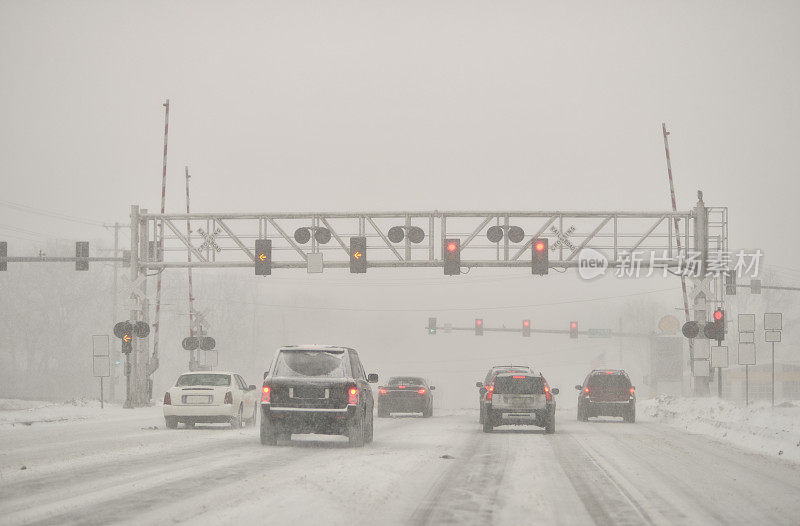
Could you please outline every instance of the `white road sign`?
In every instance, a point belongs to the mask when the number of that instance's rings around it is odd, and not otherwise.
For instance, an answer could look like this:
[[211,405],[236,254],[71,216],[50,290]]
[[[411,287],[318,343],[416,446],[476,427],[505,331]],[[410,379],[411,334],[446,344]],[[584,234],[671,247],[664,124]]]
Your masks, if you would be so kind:
[[738,314],[738,328],[739,332],[755,332],[755,314]]
[[711,349],[711,361],[710,366],[713,368],[726,368],[729,366],[728,353],[728,346],[712,346]]
[[93,356],[109,356],[109,335],[92,335]]
[[764,318],[764,329],[767,331],[778,331],[782,330],[782,313],[765,313]]
[[93,358],[93,376],[98,377],[106,377],[110,376],[110,360],[109,356],[95,355]]
[[739,335],[739,343],[754,343],[755,341],[755,333],[753,332],[740,332]]
[[706,360],[710,359],[710,341],[706,339],[695,339],[694,354],[694,360]]
[[765,330],[765,342],[781,342],[781,330]]
[[740,343],[738,350],[738,365],[756,365],[756,348],[754,343]]

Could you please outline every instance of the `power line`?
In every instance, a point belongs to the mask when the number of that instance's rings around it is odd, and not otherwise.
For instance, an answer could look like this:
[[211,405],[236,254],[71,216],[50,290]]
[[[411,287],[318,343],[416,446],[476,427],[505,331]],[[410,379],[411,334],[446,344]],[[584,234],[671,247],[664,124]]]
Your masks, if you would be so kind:
[[73,216],[59,212],[37,208],[22,204],[4,200],[0,200],[0,205],[5,207],[32,214],[40,215],[94,226],[104,226],[102,222],[91,220],[91,219]]

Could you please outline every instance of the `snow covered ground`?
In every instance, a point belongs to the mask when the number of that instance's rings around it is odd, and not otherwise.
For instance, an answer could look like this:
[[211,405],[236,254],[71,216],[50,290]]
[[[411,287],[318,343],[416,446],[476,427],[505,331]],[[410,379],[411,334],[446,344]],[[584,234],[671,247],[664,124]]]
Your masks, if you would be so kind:
[[[375,420],[375,442],[361,449],[349,448],[344,438],[300,434],[274,448],[260,445],[255,427],[234,430],[222,425],[173,430],[165,429],[160,406],[125,411],[116,405],[101,410],[94,402],[43,403],[2,400],[0,412],[0,524],[151,524],[184,523],[196,524],[290,522],[297,524],[593,524],[787,524],[800,517],[800,466],[771,450],[751,452],[703,435],[721,427],[704,420],[723,415],[727,426],[775,428],[774,421],[756,410],[748,419],[713,405],[714,400],[663,399],[639,402],[640,421],[629,425],[618,419],[596,419],[578,423],[573,409],[558,411],[556,435],[546,435],[537,427],[499,427],[491,434],[482,433],[475,410],[438,411],[432,419],[402,416]],[[764,445],[775,439],[768,433],[755,434]],[[795,408],[780,408],[790,422]]]
[[663,395],[653,399],[638,401],[637,409],[640,420],[657,422],[680,428],[691,433],[703,434],[730,443],[748,450],[800,463],[800,403],[786,402],[772,409],[770,402],[760,401],[752,403],[748,406],[737,405],[715,397],[707,398],[685,398]]

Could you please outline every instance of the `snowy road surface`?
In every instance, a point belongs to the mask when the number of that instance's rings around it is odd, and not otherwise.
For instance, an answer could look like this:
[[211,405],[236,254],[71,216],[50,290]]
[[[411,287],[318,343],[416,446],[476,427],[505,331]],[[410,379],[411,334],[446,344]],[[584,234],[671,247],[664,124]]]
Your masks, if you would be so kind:
[[800,465],[746,451],[657,423],[576,422],[572,411],[559,411],[556,435],[546,435],[538,428],[499,428],[489,436],[481,431],[474,411],[439,412],[432,418],[400,417],[376,419],[375,442],[362,449],[348,449],[345,438],[304,435],[275,447],[260,446],[255,427],[233,430],[212,426],[173,430],[165,430],[159,407],[117,412],[103,419],[0,426],[0,524],[177,524],[254,524],[277,520],[299,524],[650,524],[796,524],[800,518]]

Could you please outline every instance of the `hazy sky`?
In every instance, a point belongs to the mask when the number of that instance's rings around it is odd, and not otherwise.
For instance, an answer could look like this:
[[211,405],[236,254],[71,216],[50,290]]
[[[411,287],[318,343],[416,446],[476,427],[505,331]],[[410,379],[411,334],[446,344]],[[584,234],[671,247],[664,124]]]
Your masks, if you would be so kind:
[[[171,101],[167,210],[184,209],[184,164],[191,166],[193,211],[301,211],[470,209],[667,210],[670,206],[660,122],[669,127],[679,209],[690,209],[700,188],[708,205],[730,207],[730,248],[759,247],[773,264],[800,269],[792,227],[800,222],[797,151],[800,144],[800,3],[764,1],[579,2],[371,1],[305,2],[45,2],[0,0],[0,238],[10,241],[10,255],[32,254],[47,233],[68,239],[111,239],[100,228],[12,210],[8,201],[101,222],[126,221],[131,203],[156,211],[160,196],[164,98]],[[676,287],[676,279],[622,287],[612,279],[590,288],[572,276],[498,288],[458,289],[452,304],[484,305],[533,304],[539,295],[554,300]],[[446,304],[437,293],[421,299],[428,305]],[[480,276],[511,276],[513,271],[484,271]],[[800,283],[800,274],[790,272],[785,282]],[[517,291],[523,299],[510,301],[507,290]]]

